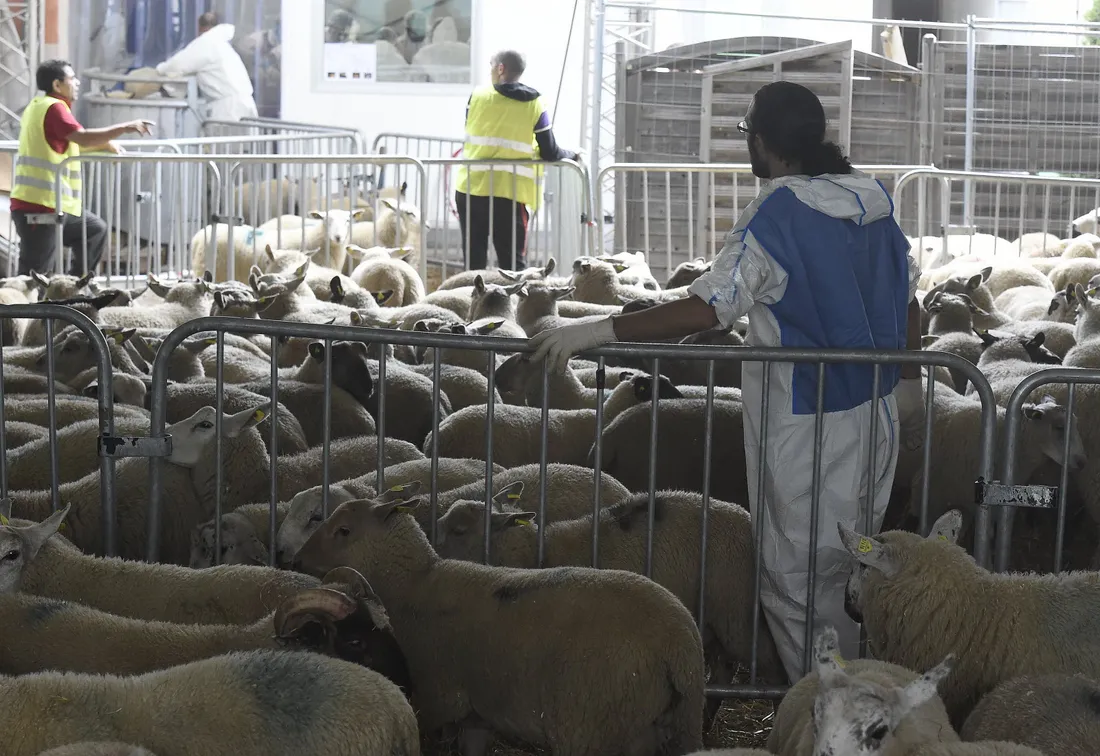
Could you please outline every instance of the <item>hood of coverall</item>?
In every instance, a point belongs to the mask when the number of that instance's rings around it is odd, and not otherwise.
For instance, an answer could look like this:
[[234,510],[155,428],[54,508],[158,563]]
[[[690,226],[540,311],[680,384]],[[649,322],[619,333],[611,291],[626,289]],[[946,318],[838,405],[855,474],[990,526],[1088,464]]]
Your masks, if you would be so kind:
[[235,25],[227,23],[220,23],[206,32],[204,36],[208,36],[213,40],[231,42],[235,33]]
[[851,220],[862,226],[891,215],[894,203],[876,179],[854,170],[852,174],[826,174],[813,178],[800,175],[781,177],[773,180],[772,190],[785,186],[792,190],[798,199],[810,207],[831,217]]

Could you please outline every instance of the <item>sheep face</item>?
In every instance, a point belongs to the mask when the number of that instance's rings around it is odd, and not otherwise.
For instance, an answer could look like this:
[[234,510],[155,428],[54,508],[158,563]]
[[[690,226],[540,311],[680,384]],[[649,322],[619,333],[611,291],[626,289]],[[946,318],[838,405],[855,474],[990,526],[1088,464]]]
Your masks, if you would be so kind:
[[[239,514],[231,512],[222,516],[221,548],[220,563],[230,565],[267,565],[269,558],[269,553],[249,520]],[[201,569],[214,566],[216,549],[214,519],[198,526],[192,531],[190,541],[191,549],[189,566],[194,569]]]
[[431,548],[415,519],[401,516],[412,512],[424,502],[421,498],[406,498],[420,488],[417,482],[392,489],[379,499],[357,499],[340,504],[332,513],[306,540],[294,557],[291,569],[320,577],[341,566],[353,566],[369,578],[392,566],[385,552],[396,548],[411,561],[418,557],[407,548],[419,540],[430,553]]
[[[888,580],[896,576],[904,565],[904,556],[897,544],[884,542],[879,539],[860,535],[838,522],[838,528],[843,545],[857,562],[846,584],[845,609],[853,621],[862,624],[862,615],[867,585],[881,576]],[[937,519],[925,541],[942,541],[955,546],[962,527],[962,513],[958,510],[951,510]],[[918,542],[920,537],[911,533],[897,533],[908,541]]]
[[887,686],[847,676],[839,652],[835,630],[828,628],[814,640],[815,667],[821,682],[812,713],[815,736],[814,756],[871,756],[892,751],[895,731],[904,718],[917,708],[936,696],[938,683],[950,673],[954,659],[951,655],[938,665],[904,687]]
[[364,213],[364,209],[358,209],[354,211],[349,211],[338,209],[330,209],[324,212],[315,210],[309,213],[309,218],[322,221],[325,229],[325,239],[337,248],[346,244],[350,234],[352,222],[359,219]]
[[213,316],[222,316],[248,318],[257,318],[260,307],[260,300],[251,290],[235,289],[228,289],[215,291],[209,314]]
[[59,530],[72,505],[67,505],[40,523],[23,527],[14,526],[9,523],[12,502],[10,498],[0,499],[0,594],[12,593],[19,590],[23,572],[35,557],[46,540]]
[[90,272],[81,277],[64,274],[58,274],[47,277],[31,269],[29,273],[34,285],[40,290],[40,299],[53,301],[68,299],[76,296],[85,290],[94,277],[94,272]]
[[[140,407],[145,407],[148,391],[146,384],[141,378],[117,371],[112,374],[112,395],[114,404],[125,404]],[[93,381],[83,389],[82,394],[90,398],[99,398],[99,386],[98,381]]]
[[667,288],[677,288],[689,285],[712,268],[713,261],[708,262],[704,257],[698,257],[693,260],[679,264],[666,283]]
[[1068,466],[1072,470],[1081,470],[1087,461],[1084,444],[1079,432],[1079,423],[1073,422],[1073,432],[1070,438],[1070,454],[1068,461],[1064,456],[1064,437],[1068,416],[1067,408],[1061,406],[1048,394],[1037,404],[1024,404],[1021,409],[1025,419],[1029,422],[1041,424],[1044,428],[1044,432],[1038,435],[1041,439],[1039,447],[1045,456],[1060,466]]
[[[216,429],[216,409],[210,406],[201,408],[190,417],[168,427],[166,431],[172,438],[172,451],[168,458],[169,462],[187,468],[194,468],[201,462],[214,444]],[[231,415],[223,414],[222,427],[223,438],[236,438],[268,417],[270,407],[269,403]]]
[[470,314],[471,321],[490,316],[500,316],[513,317],[515,310],[512,296],[518,294],[525,287],[524,283],[516,283],[506,287],[495,284],[487,284],[480,274],[475,277],[473,289],[471,293]]
[[[85,334],[74,329],[55,341],[53,349],[55,380],[67,381],[96,364],[96,352]],[[136,329],[106,329],[101,329],[106,337],[120,346],[130,340],[136,333]],[[36,361],[36,369],[44,374],[47,368],[47,356],[44,349]]]
[[[298,493],[291,499],[288,513],[277,534],[276,542],[277,550],[277,563],[281,565],[288,564],[311,536],[321,525],[324,520],[322,512],[322,486],[315,487]],[[330,512],[343,503],[361,498],[344,485],[329,485],[329,506]]]
[[[366,343],[355,341],[338,341],[331,344],[331,354],[332,383],[347,392],[361,404],[366,407],[373,393],[373,380],[368,363],[369,349]],[[312,341],[307,348],[310,358],[319,364],[323,370],[326,349],[324,341]]]
[[[460,500],[454,503],[438,521],[436,550],[442,558],[481,562],[484,555],[484,529],[485,501]],[[537,516],[536,512],[522,512],[512,508],[510,504],[519,500],[523,486],[522,481],[516,481],[497,492],[492,498],[491,521],[491,537],[515,527],[538,527],[534,524]]]

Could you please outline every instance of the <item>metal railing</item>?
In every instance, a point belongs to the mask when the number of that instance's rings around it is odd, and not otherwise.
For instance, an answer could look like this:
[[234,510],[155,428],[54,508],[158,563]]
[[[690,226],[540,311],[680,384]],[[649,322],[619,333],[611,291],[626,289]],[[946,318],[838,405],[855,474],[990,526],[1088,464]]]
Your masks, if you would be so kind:
[[[118,555],[116,495],[114,457],[103,452],[105,446],[111,446],[115,437],[112,357],[104,335],[95,323],[79,311],[64,305],[44,303],[20,305],[0,305],[0,319],[44,319],[45,337],[44,347],[47,409],[46,426],[49,445],[49,489],[51,493],[51,513],[61,509],[60,459],[57,434],[59,427],[56,411],[54,321],[60,321],[77,329],[87,338],[95,354],[95,366],[99,389],[97,393],[100,491],[100,509],[102,536],[99,551],[108,556]],[[8,479],[8,455],[5,420],[7,399],[4,384],[4,370],[0,368],[0,496],[9,496]],[[13,512],[18,516],[20,502],[15,500]],[[85,549],[92,544],[80,544]]]
[[[321,473],[322,516],[329,514],[329,440],[332,432],[333,342],[348,341],[432,349],[431,442],[424,442],[431,467],[429,540],[438,544],[440,430],[443,414],[441,407],[441,350],[465,349],[485,354],[488,398],[485,421],[485,561],[492,561],[490,520],[493,492],[496,355],[530,351],[526,340],[221,317],[198,318],[172,331],[164,340],[153,365],[150,406],[152,442],[162,441],[166,428],[168,367],[172,351],[194,334],[214,332],[219,366],[223,361],[226,334],[265,335],[270,338],[269,431],[269,562],[276,564],[278,481],[279,343],[282,337],[316,339],[324,342],[323,382],[324,467]],[[821,518],[825,381],[839,379],[839,365],[870,370],[873,396],[886,397],[885,382],[901,365],[942,366],[963,372],[977,387],[982,412],[978,444],[980,477],[992,479],[997,412],[993,391],[977,367],[957,356],[935,352],[917,352],[611,344],[581,356],[596,360],[601,370],[617,360],[652,362],[652,375],[660,374],[661,366],[676,359],[707,362],[706,396],[698,422],[703,426],[700,537],[700,575],[697,620],[704,624],[705,585],[709,519],[714,490],[712,482],[714,443],[716,431],[716,365],[725,361],[817,365],[818,384],[814,426],[816,440],[810,513],[811,528],[804,626],[803,666],[809,669],[818,574],[817,551],[822,527],[836,530],[833,522],[817,523]],[[630,460],[640,466],[648,463],[648,527],[643,574],[653,576],[656,495],[664,479],[657,474],[660,448],[661,402],[653,401],[644,411],[649,418],[648,460]],[[380,347],[377,351],[376,451],[374,489],[385,490],[388,371],[400,370]],[[546,522],[549,453],[550,377],[543,362],[541,373],[538,518]],[[593,523],[600,521],[606,387],[599,381],[593,410],[594,430],[590,455],[593,471]],[[151,459],[146,559],[160,558],[163,497],[162,459]],[[214,393],[217,399],[215,514],[215,554],[220,554],[222,501],[222,396],[226,382],[221,367],[217,368]],[[711,697],[781,697],[785,688],[760,683],[754,650],[749,685],[718,684],[707,687]],[[760,395],[745,395],[743,407],[758,400],[763,423],[757,452],[763,460],[769,442],[768,410],[782,399],[783,387],[770,381],[771,368],[765,371]],[[853,502],[852,526],[859,522],[864,532],[875,532],[886,512],[876,510],[883,503],[872,484],[862,502]],[[990,513],[985,505],[976,507],[973,548],[978,563],[990,563]],[[756,492],[746,509],[753,513],[754,543],[764,539],[765,463],[757,469]],[[768,630],[760,625],[763,549],[754,549],[753,649]],[[868,480],[879,480],[878,441],[880,411],[869,412]],[[934,386],[926,394],[925,461],[933,435]],[[592,526],[592,565],[599,566],[599,530]],[[538,566],[544,565],[546,529],[538,528]],[[932,469],[925,463],[922,475],[926,493]],[[922,500],[922,521],[926,521],[927,493]]]
[[[711,258],[722,248],[726,237],[743,210],[760,191],[761,183],[748,164],[688,163],[615,163],[602,169],[597,178],[595,217],[598,228],[598,255],[608,254],[607,247],[613,251],[644,250],[651,269],[656,273],[663,258],[666,281],[678,264],[696,257]],[[883,181],[888,190],[900,183],[900,177],[922,166],[858,165],[857,169]],[[609,179],[614,182],[615,209],[603,207],[605,184]],[[613,209],[613,238],[609,240],[605,226]]]
[[246,137],[259,135],[286,138],[293,138],[310,135],[339,137],[341,141],[349,136],[354,146],[354,154],[363,154],[364,142],[361,133],[356,129],[328,126],[316,124],[278,119],[257,117],[230,121],[211,119],[204,120],[199,131],[203,137],[212,136],[239,136]]

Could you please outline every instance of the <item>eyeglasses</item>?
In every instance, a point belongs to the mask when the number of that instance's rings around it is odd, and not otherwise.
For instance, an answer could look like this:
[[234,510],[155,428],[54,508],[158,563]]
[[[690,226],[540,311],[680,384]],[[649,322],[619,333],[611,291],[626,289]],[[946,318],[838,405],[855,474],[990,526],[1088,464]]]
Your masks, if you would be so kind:
[[743,120],[737,124],[737,128],[739,132],[746,135],[751,134],[750,128],[747,121]]

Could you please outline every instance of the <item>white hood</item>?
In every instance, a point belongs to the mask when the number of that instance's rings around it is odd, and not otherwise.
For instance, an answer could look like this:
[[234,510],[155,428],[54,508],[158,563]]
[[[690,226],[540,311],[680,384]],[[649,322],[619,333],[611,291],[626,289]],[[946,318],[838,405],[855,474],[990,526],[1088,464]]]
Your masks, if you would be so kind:
[[811,179],[805,176],[794,176],[782,177],[774,181],[775,187],[788,186],[799,200],[810,207],[831,217],[852,220],[861,226],[891,215],[893,210],[892,200],[875,179],[864,173],[854,171],[850,174],[824,174]]
[[235,25],[227,23],[221,23],[206,32],[204,36],[208,35],[219,41],[229,42],[233,39],[235,32]]

